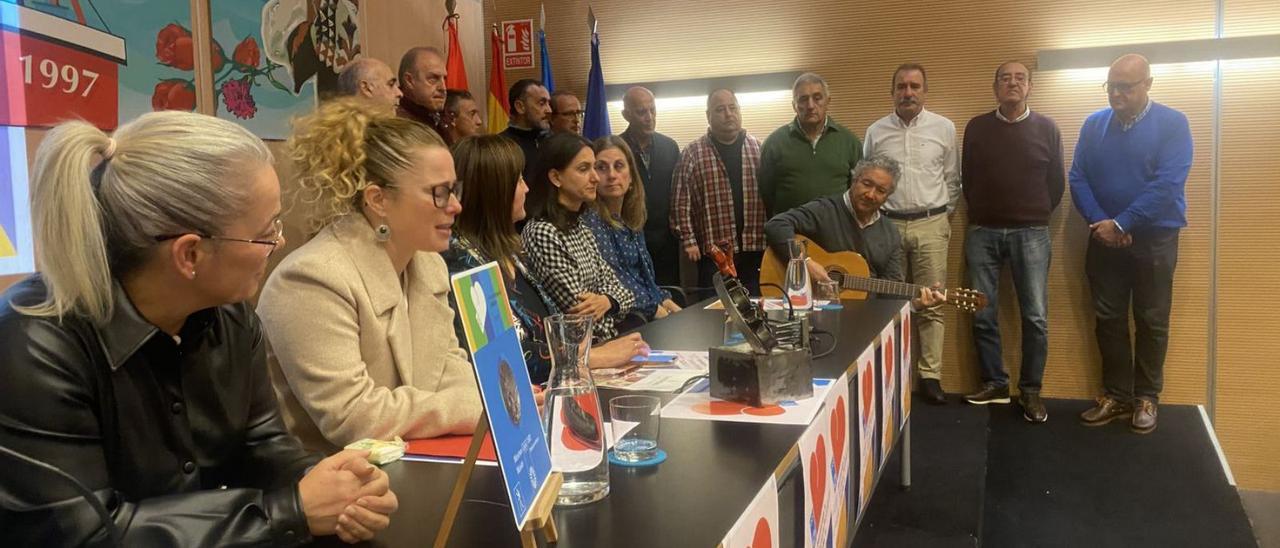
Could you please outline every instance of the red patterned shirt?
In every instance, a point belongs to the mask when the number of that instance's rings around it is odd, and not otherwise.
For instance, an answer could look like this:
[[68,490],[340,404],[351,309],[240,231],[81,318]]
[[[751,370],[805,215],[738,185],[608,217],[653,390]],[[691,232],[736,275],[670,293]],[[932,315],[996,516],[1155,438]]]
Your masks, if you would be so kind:
[[[712,243],[723,241],[737,242],[733,194],[727,173],[708,132],[684,148],[673,179],[673,193],[670,223],[682,247],[697,245],[704,253]],[[742,149],[742,185],[744,220],[741,238],[742,248],[733,252],[762,251],[765,246],[763,228],[766,218],[765,208],[757,187],[757,172],[760,165],[760,141],[747,133]]]

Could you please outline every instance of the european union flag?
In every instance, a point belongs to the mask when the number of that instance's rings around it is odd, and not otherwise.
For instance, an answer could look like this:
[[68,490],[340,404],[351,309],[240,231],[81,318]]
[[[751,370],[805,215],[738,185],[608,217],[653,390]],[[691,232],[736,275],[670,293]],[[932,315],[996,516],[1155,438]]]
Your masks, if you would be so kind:
[[584,137],[591,140],[611,134],[607,102],[599,52],[599,38],[598,33],[593,32],[591,40],[591,64],[588,81],[587,97],[583,130]]
[[546,34],[544,30],[538,30],[540,52],[541,74],[541,79],[548,93],[555,93],[555,87],[546,40]]

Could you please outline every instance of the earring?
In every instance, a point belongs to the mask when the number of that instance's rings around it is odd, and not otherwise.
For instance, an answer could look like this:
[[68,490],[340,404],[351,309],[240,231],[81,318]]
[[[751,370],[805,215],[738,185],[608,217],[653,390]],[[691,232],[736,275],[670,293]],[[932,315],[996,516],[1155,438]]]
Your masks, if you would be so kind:
[[191,272],[191,276],[193,279],[195,278],[197,274],[195,270],[192,270]]
[[385,224],[379,224],[375,230],[375,237],[377,241],[381,242],[385,242],[389,240],[390,236],[391,230],[389,226]]

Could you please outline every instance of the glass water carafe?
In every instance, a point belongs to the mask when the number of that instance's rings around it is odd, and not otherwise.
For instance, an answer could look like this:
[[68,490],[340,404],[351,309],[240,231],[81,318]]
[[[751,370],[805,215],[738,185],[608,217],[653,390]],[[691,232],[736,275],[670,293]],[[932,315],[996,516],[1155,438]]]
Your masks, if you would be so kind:
[[788,245],[790,258],[785,275],[785,293],[791,304],[791,308],[797,311],[811,311],[813,307],[812,290],[810,276],[807,267],[807,249],[804,242],[797,240],[789,240]]
[[599,398],[588,368],[588,359],[592,337],[593,318],[585,315],[552,315],[544,320],[551,356],[551,368],[545,395],[542,423],[549,444],[553,469],[562,472],[564,481],[557,499],[557,505],[568,506],[590,503],[605,497],[609,491],[607,450]]

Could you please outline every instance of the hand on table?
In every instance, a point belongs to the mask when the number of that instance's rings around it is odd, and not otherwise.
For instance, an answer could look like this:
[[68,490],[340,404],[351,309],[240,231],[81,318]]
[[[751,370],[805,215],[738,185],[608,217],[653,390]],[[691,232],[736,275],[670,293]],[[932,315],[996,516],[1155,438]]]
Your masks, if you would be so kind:
[[535,402],[540,415],[543,410],[546,396],[545,389],[541,385],[535,384],[532,386]]
[[670,299],[665,299],[659,308],[665,308],[669,314],[678,312],[682,310],[682,308]]
[[631,333],[592,347],[589,357],[589,368],[617,368],[630,364],[632,359],[638,356],[647,356],[649,352],[649,347],[638,333]]
[[378,532],[386,528],[390,523],[389,515],[398,508],[398,498],[389,487],[389,478],[383,470],[364,461],[349,461],[345,467],[365,481],[355,502],[344,509],[343,515],[339,516],[336,531],[337,536],[345,542],[352,543],[369,540]]
[[302,509],[312,536],[336,534],[344,541],[351,543],[369,539],[389,524],[389,516],[398,506],[398,500],[389,487],[389,480],[385,472],[367,462],[368,451],[344,450],[321,461],[300,480],[298,488]]

